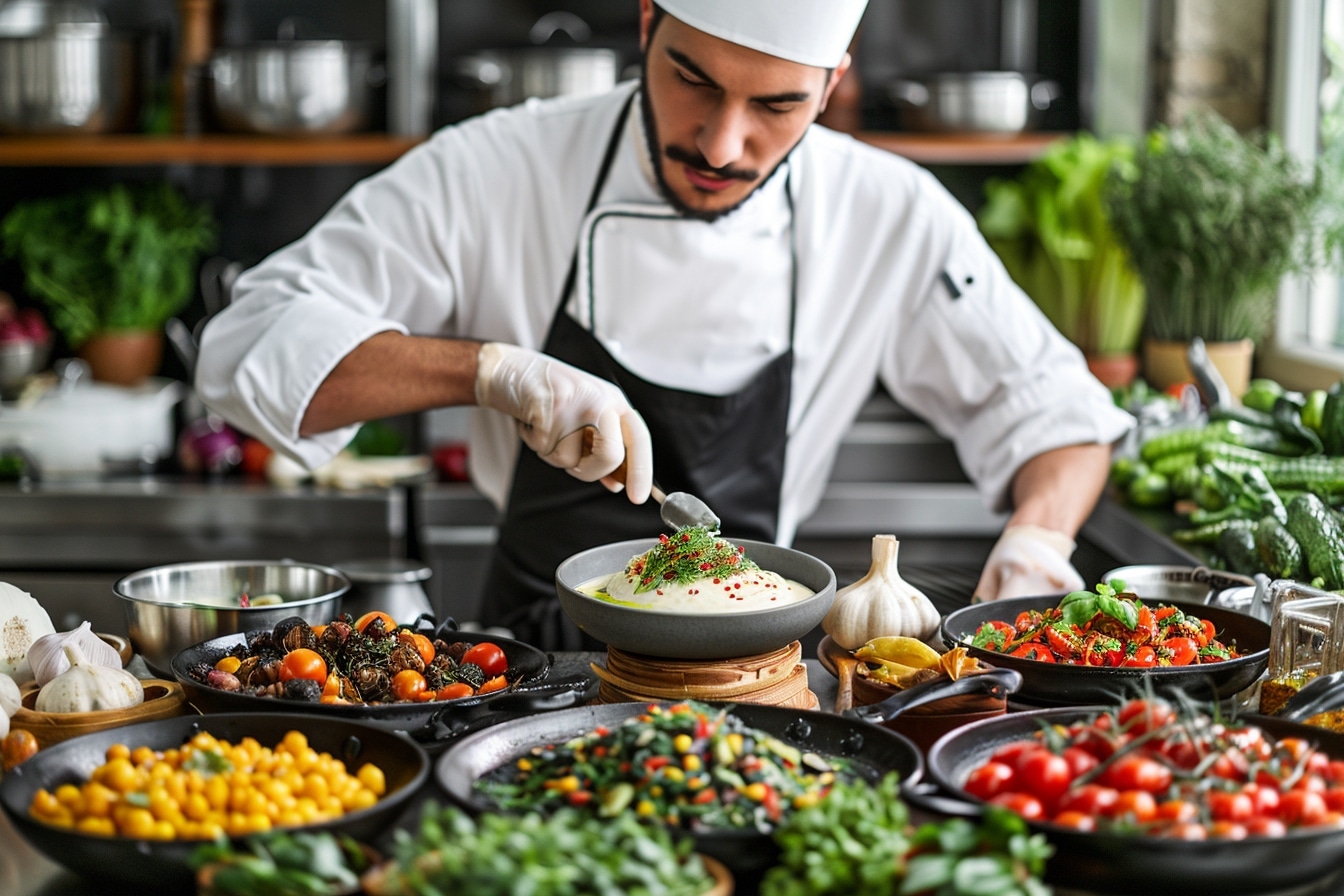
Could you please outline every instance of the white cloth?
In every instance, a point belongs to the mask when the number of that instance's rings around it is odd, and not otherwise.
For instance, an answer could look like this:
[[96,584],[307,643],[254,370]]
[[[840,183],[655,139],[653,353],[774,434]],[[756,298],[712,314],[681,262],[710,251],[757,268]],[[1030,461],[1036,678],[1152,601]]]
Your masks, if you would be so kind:
[[[232,305],[204,328],[196,385],[204,401],[236,425],[316,467],[349,442],[354,428],[301,439],[297,430],[311,395],[344,354],[383,329],[541,346],[581,229],[583,212],[606,141],[635,85],[598,97],[529,102],[445,128],[384,171],[357,185],[303,238],[239,277]],[[994,510],[1007,506],[1007,485],[1022,462],[1043,451],[1071,444],[1113,442],[1134,423],[1087,370],[1081,353],[1059,335],[1008,276],[966,210],[927,172],[906,160],[814,125],[791,156],[796,202],[798,300],[792,397],[777,539],[786,545],[822,495],[841,440],[878,379],[899,402],[954,442],[963,467]],[[519,445],[513,419],[481,409],[474,414],[468,465],[476,485],[502,507]],[[638,165],[640,131],[633,113],[601,201],[667,207]],[[743,343],[775,346],[787,329],[788,297],[724,294],[718,301],[748,304],[758,321]],[[668,385],[705,390],[740,373],[741,358],[708,354],[690,359],[675,379],[659,358]],[[643,306],[633,294],[620,311],[637,328],[651,314],[683,340],[706,325],[703,319]],[[733,229],[782,196],[773,180],[735,213],[703,227]],[[640,370],[637,356],[659,353],[661,345],[622,345],[622,361]],[[771,352],[761,349],[751,363],[763,366]]]
[[666,12],[688,25],[719,38],[784,59],[815,67],[830,68],[837,66],[846,52],[869,0],[659,0],[659,4]]
[[1076,546],[1074,541],[1063,533],[1028,524],[1005,527],[987,559],[974,594],[975,601],[987,601],[1014,597],[1047,595],[1079,590],[1084,587],[1083,579],[1068,561]]

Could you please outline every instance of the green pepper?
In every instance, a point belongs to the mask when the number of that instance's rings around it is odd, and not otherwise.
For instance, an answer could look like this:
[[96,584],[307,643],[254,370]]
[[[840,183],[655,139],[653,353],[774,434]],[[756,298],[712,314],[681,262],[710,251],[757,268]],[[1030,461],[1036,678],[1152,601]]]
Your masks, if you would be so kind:
[[1301,422],[1312,430],[1319,434],[1321,430],[1324,408],[1328,392],[1322,389],[1316,389],[1307,394],[1305,403],[1301,411]]

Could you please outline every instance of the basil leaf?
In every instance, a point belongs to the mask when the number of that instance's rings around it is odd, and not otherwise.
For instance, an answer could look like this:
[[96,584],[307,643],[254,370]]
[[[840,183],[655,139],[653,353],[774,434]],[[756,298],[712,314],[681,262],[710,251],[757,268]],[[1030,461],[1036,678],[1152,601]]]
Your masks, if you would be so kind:
[[971,646],[989,650],[1001,651],[1006,642],[1007,633],[987,623],[981,626],[975,633],[971,641]]
[[952,881],[958,859],[956,855],[925,854],[911,858],[908,863],[905,878],[898,892],[903,895],[937,889]]
[[1058,608],[1061,613],[1063,621],[1070,625],[1084,625],[1094,617],[1098,611],[1098,602],[1101,596],[1092,592],[1084,591],[1077,591],[1066,595],[1061,601]]
[[1138,609],[1133,602],[1110,596],[1099,596],[1098,601],[1098,608],[1101,613],[1119,621],[1132,631],[1138,624]]

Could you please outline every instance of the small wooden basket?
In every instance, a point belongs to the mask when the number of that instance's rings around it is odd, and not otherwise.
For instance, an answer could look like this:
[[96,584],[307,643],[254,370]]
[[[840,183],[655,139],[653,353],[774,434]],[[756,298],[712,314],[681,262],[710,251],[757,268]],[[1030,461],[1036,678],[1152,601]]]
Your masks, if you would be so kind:
[[187,711],[186,696],[181,685],[177,682],[158,679],[143,679],[144,701],[135,706],[118,709],[63,713],[41,712],[34,709],[39,689],[34,681],[27,683],[21,691],[22,706],[10,720],[11,728],[25,729],[33,734],[41,748],[81,735],[134,723],[152,721],[182,715]]
[[801,662],[801,644],[795,641],[785,647],[762,655],[721,660],[677,660],[628,653],[608,647],[605,666],[594,663],[591,667],[600,680],[598,701],[604,703],[637,701],[683,700],[725,701],[817,709],[817,699],[808,687],[806,666]]

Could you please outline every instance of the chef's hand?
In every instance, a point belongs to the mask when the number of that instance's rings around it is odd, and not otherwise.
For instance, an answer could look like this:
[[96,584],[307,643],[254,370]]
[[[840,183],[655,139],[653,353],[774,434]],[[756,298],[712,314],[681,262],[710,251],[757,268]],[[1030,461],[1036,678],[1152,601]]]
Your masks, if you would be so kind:
[[974,601],[986,601],[1019,596],[1052,594],[1083,589],[1083,579],[1070,563],[1069,558],[1075,548],[1075,542],[1063,533],[1027,524],[1006,527],[989,555],[974,595]]
[[[478,405],[501,411],[517,419],[522,440],[548,464],[564,469],[579,480],[600,481],[613,490],[624,488],[632,503],[643,503],[649,497],[652,480],[652,443],[646,424],[614,384],[539,352],[503,343],[484,343],[479,350],[475,392]],[[624,480],[611,479],[610,475],[624,464]]]

